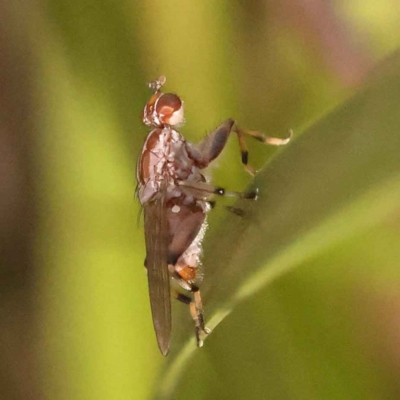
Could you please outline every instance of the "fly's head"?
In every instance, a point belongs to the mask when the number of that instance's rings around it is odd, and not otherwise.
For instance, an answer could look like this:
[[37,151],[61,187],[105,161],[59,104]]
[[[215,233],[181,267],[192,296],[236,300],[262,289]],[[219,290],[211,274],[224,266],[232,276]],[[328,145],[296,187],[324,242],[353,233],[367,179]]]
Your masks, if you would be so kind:
[[183,102],[177,94],[169,93],[164,93],[160,91],[161,87],[167,79],[163,76],[158,79],[150,83],[149,86],[154,92],[154,93],[144,108],[142,116],[142,119],[145,125],[161,128],[168,126],[179,126],[184,120],[184,111]]

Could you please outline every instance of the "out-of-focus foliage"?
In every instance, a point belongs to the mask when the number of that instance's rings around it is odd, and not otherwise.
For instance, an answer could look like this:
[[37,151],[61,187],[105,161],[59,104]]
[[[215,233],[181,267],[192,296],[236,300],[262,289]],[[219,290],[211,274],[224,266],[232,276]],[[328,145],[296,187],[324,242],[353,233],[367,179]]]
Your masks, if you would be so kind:
[[[5,2],[1,7],[1,124],[0,128],[1,228],[1,337],[0,398],[99,399],[148,399],[173,387],[172,398],[371,399],[398,398],[400,282],[396,267],[399,248],[399,214],[393,199],[399,186],[388,182],[400,173],[394,152],[399,139],[396,109],[400,94],[390,69],[398,71],[398,60],[375,69],[376,64],[400,45],[399,6],[397,0],[351,1],[167,1],[56,0],[34,2]],[[261,224],[260,233],[247,228],[248,221],[230,215],[224,229],[225,210],[218,206],[210,217],[210,230],[205,242],[204,290],[207,315],[214,326],[223,319],[217,316],[222,306],[234,307],[230,316],[218,325],[201,350],[192,352],[192,320],[182,305],[174,305],[174,343],[166,366],[156,346],[148,303],[147,282],[143,267],[144,247],[138,204],[134,197],[136,160],[147,131],[138,118],[149,95],[145,83],[164,73],[167,77],[166,89],[180,94],[185,101],[187,121],[181,131],[194,142],[226,118],[233,117],[244,127],[283,137],[291,127],[295,132],[294,143],[279,151],[249,142],[251,163],[258,168],[276,156],[255,182],[263,193],[259,202],[248,205]],[[241,167],[236,143],[233,137],[213,172],[216,183],[238,191],[251,181]],[[287,245],[292,271],[271,282],[267,277],[269,261]],[[236,258],[237,265],[220,257],[241,248],[254,251]],[[240,230],[233,243],[217,242],[225,230]],[[337,204],[337,213],[318,213]],[[182,370],[183,350],[191,356]]]

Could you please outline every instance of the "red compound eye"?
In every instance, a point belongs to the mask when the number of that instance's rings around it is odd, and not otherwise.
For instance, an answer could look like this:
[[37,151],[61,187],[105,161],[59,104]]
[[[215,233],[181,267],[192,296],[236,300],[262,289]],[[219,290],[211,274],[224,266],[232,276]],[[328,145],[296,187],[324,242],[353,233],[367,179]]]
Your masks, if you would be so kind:
[[149,126],[154,125],[159,126],[160,124],[158,120],[156,122],[155,117],[155,105],[157,101],[163,93],[157,92],[149,100],[144,108],[142,115],[142,119],[145,124]]
[[184,117],[183,108],[183,103],[180,98],[176,95],[171,93],[165,93],[167,94],[162,94],[156,102],[155,107],[155,117],[159,120],[161,124],[164,124],[173,126],[178,125],[183,122]]

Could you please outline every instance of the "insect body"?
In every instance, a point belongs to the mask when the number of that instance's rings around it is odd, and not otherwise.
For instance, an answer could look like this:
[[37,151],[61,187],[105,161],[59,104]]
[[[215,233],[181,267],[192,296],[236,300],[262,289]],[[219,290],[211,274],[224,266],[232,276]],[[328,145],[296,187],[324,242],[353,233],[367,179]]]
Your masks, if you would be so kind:
[[[238,136],[242,157],[242,161],[248,171],[254,173],[253,169],[247,165],[248,156],[243,134],[247,134],[265,143],[276,145],[286,144],[291,138],[283,139],[267,137],[257,132],[245,131],[238,128],[232,119],[227,120],[197,145],[187,142],[176,129],[184,120],[183,102],[176,94],[160,92],[161,87],[165,82],[165,76],[149,84],[154,93],[143,110],[143,122],[152,128],[146,139],[137,165],[138,197],[143,209],[144,215],[146,250],[145,266],[147,270],[153,323],[159,347],[164,356],[169,352],[171,328],[171,308],[170,279],[176,280],[183,289],[189,292],[190,296],[177,292],[174,297],[183,302],[189,304],[191,314],[195,324],[195,333],[198,346],[202,345],[201,336],[211,332],[205,326],[200,291],[198,285],[201,279],[198,269],[201,252],[201,244],[206,228],[206,214],[210,209],[212,196],[225,194],[225,190],[208,183],[200,171],[221,153],[231,132],[235,132]],[[256,198],[256,193],[245,194],[235,193],[246,198]]]

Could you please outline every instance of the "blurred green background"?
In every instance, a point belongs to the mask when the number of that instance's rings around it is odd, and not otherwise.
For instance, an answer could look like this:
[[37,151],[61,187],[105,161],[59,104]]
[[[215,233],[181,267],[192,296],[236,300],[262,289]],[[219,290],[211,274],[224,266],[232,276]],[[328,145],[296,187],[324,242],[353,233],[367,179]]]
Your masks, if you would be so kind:
[[[0,398],[9,399],[245,399],[399,399],[400,335],[400,219],[397,201],[400,167],[396,160],[400,134],[395,104],[400,104],[398,59],[378,65],[400,45],[400,6],[397,0],[345,1],[302,0],[266,1],[77,1],[56,0],[32,2],[4,2],[0,9],[0,346]],[[140,122],[140,113],[150,94],[145,83],[163,74],[167,76],[166,90],[178,93],[185,101],[186,122],[181,131],[189,141],[197,141],[226,118],[233,117],[244,127],[283,137],[292,128],[296,134],[292,145],[279,151],[249,142],[251,164],[259,168],[272,159],[273,166],[257,182],[268,198],[248,207],[271,213],[261,233],[254,230],[263,212],[249,226],[217,207],[210,219],[209,237],[205,239],[204,288],[207,318],[215,329],[202,350],[193,352],[192,323],[186,309],[174,305],[174,343],[167,361],[159,354],[152,327],[144,266],[144,238],[138,203],[134,197],[136,161],[148,129]],[[232,138],[213,171],[215,183],[234,190],[243,190],[252,180],[241,167],[236,139]],[[340,204],[333,212],[313,213],[321,207],[317,196],[307,196],[316,181],[328,205]],[[336,128],[343,148],[358,162],[325,156],[336,143]],[[283,247],[285,235],[290,239],[290,263],[270,261]],[[279,229],[297,208],[303,215],[287,234]],[[240,268],[224,261],[223,256],[242,246]],[[235,242],[218,242],[224,230],[247,232]],[[316,249],[305,246],[311,236],[325,243]],[[309,175],[296,192],[284,192]],[[322,171],[324,158],[328,169],[314,180],[315,169]],[[340,211],[354,209],[359,211],[356,219]],[[268,200],[281,210],[274,218]],[[324,224],[334,215],[336,225]],[[332,192],[324,191],[335,178]],[[226,298],[226,314],[219,308]],[[255,241],[258,249],[247,254]],[[361,181],[358,187],[348,176]],[[364,140],[362,130],[371,130]],[[338,106],[343,112],[330,114]]]

